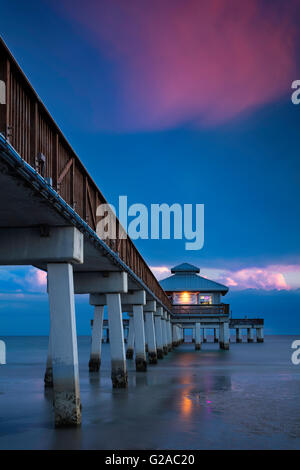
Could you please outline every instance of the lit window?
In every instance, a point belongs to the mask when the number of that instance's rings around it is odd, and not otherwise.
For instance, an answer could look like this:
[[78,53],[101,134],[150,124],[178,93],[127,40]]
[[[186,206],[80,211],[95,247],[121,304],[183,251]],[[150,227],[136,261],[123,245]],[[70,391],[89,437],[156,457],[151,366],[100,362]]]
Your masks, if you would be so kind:
[[212,304],[212,296],[210,295],[199,295],[199,304],[205,305],[209,305]]
[[173,303],[176,304],[186,304],[188,305],[193,304],[197,304],[197,294],[189,292],[183,291],[185,292],[175,293],[173,295]]

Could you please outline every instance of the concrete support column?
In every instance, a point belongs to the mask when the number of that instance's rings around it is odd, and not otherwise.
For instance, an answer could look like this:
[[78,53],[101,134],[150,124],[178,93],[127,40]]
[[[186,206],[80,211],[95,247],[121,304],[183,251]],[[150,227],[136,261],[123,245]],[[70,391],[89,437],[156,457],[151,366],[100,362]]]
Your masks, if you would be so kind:
[[136,371],[146,371],[147,367],[145,347],[145,341],[144,320],[143,305],[133,305],[133,318],[134,322],[135,344],[135,353]]
[[94,306],[94,318],[92,332],[91,350],[89,364],[89,372],[95,372],[99,371],[101,362],[101,350],[102,342],[103,326],[104,306]]
[[171,327],[170,316],[171,315],[167,314],[167,321],[166,319],[167,330],[168,348],[169,352],[172,351],[172,334]]
[[[163,346],[162,327],[161,322],[161,316],[160,314],[156,314],[154,318],[155,326],[155,332],[157,351],[157,355],[158,359],[163,359],[164,355]],[[158,311],[159,313],[159,308]]]
[[163,350],[165,355],[169,354],[168,353],[168,345],[167,334],[167,330],[166,321],[164,317],[163,316],[161,320],[162,324],[162,328],[163,344]]
[[220,323],[220,336],[219,340],[220,346],[221,349],[228,350],[229,348],[229,323],[227,322],[223,322],[225,323]]
[[73,275],[73,269],[71,264],[67,263],[55,263],[47,265],[48,275],[48,289],[50,309],[51,341],[53,376],[54,400],[55,422],[55,426],[64,426],[77,425],[81,423],[81,410],[79,384],[78,355],[76,330]]
[[201,348],[201,323],[199,322],[198,321],[195,325],[195,350],[200,350]]
[[125,355],[122,314],[121,301],[120,294],[115,293],[113,294],[106,294],[107,307],[110,336],[111,366],[111,373],[112,383],[114,388],[126,388],[128,383],[128,378]]
[[205,328],[203,328],[203,341],[204,343],[207,342],[207,333]]
[[262,328],[256,328],[256,332],[257,342],[264,342],[264,329]]
[[173,347],[177,347],[178,346],[177,331],[177,326],[173,324],[172,327],[172,343]]
[[48,352],[46,365],[46,369],[44,377],[44,386],[47,388],[52,388],[53,386],[53,378],[52,359],[52,355],[51,336],[51,329],[50,327],[48,346]]
[[214,343],[218,343],[219,339],[218,338],[218,333],[216,328],[214,328]]
[[195,328],[193,328],[192,331],[192,343],[195,343]]
[[253,328],[247,328],[247,340],[250,344],[251,343],[254,341],[254,332]]
[[236,328],[236,343],[242,343],[242,329],[240,328]]
[[152,364],[156,364],[157,362],[157,354],[156,343],[155,332],[154,323],[153,312],[145,312],[145,323],[146,335],[148,343],[148,355],[149,363]]
[[126,358],[129,359],[133,359],[134,349],[134,327],[133,318],[134,317],[130,316],[129,321],[129,330],[128,334],[127,345]]

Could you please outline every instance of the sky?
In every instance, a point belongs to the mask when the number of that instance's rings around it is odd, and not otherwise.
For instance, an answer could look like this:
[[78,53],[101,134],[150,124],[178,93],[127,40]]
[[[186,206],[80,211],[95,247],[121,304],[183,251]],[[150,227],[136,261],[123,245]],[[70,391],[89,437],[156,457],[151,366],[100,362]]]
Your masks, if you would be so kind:
[[[235,315],[263,315],[266,319],[266,331],[273,333],[298,333],[300,329],[299,301],[300,297],[300,200],[298,141],[300,118],[300,107],[291,103],[291,83],[300,77],[299,31],[300,1],[283,2],[278,0],[213,0],[209,2],[194,0],[133,0],[126,2],[119,0],[72,0],[0,1],[0,33],[39,95],[109,202],[116,205],[120,195],[127,195],[129,204],[142,203],[148,207],[154,203],[205,204],[205,240],[203,250],[186,252],[184,240],[136,240],[136,245],[159,279],[168,276],[171,267],[182,262],[189,262],[201,267],[201,274],[229,286],[231,291],[226,297]],[[0,267],[0,288],[1,334],[48,334],[48,309],[44,275],[28,267]],[[78,334],[87,334],[92,313],[84,297],[77,300]]]

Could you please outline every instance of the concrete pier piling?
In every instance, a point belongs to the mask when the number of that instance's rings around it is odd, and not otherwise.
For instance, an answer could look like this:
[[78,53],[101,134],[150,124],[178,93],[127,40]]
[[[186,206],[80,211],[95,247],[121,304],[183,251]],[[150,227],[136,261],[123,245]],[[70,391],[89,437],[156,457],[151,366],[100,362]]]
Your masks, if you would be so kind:
[[114,388],[126,388],[128,384],[128,378],[126,362],[123,330],[122,315],[121,300],[119,292],[112,294],[106,294],[107,303],[108,321],[110,333],[111,366],[111,374],[112,384]]
[[140,371],[143,372],[147,370],[147,366],[145,346],[145,339],[144,322],[143,305],[133,305],[133,318],[134,322],[135,342],[135,355],[136,371]]
[[103,326],[104,306],[99,306],[95,305],[94,310],[94,317],[92,333],[91,350],[89,364],[89,372],[95,372],[99,371],[101,363],[101,350],[102,342]]
[[165,310],[166,331],[167,339],[168,352],[171,352],[172,350],[172,338],[171,329],[170,316]]
[[195,350],[200,350],[201,348],[201,323],[199,322],[198,321],[195,325]]
[[148,360],[150,364],[157,364],[157,351],[155,331],[154,320],[154,312],[156,312],[156,301],[148,301],[144,307],[145,325],[145,330],[148,343]]
[[219,339],[217,330],[218,329],[214,328],[214,343],[218,343]]
[[195,343],[195,328],[193,328],[192,331],[192,343]]
[[162,326],[161,321],[162,309],[161,307],[157,307],[154,318],[155,326],[156,345],[157,347],[157,355],[158,359],[163,359],[164,355],[163,345],[163,341]]
[[133,317],[132,314],[129,318],[129,330],[128,334],[127,345],[126,358],[130,360],[133,359],[134,351],[134,328]]
[[53,376],[54,402],[55,422],[56,427],[62,426],[77,425],[81,423],[81,410],[79,384],[78,357],[75,315],[74,293],[73,282],[73,269],[71,264],[66,263],[48,264],[48,287],[50,310],[51,336]]
[[229,323],[227,322],[221,322],[220,325],[219,335],[220,334],[219,340],[220,348],[225,350],[229,350],[230,340],[229,327]]
[[262,328],[256,328],[256,334],[257,342],[260,343],[264,342],[264,329]]
[[52,355],[51,336],[51,328],[49,334],[48,348],[48,352],[46,365],[46,369],[44,377],[44,384],[46,388],[52,388],[53,386],[53,376],[52,359]]
[[254,342],[254,332],[253,328],[247,328],[247,339],[248,343],[250,343]]
[[157,362],[157,354],[156,343],[155,334],[154,323],[153,312],[145,312],[145,321],[146,335],[148,339],[148,359],[150,364],[156,364]]
[[177,326],[173,324],[171,327],[172,329],[172,344],[174,348],[178,346],[177,331]]
[[240,328],[236,328],[236,343],[242,343],[242,329]]
[[162,333],[163,347],[163,351],[166,356],[168,353],[168,344],[167,333],[167,329],[165,313],[162,308],[161,311],[161,319]]
[[90,304],[95,305],[107,305],[108,323],[110,343],[111,361],[111,373],[112,383],[114,388],[122,388],[127,387],[128,380],[125,353],[124,337],[121,300],[121,293],[127,293],[128,289],[128,282],[127,273],[123,272],[112,271],[110,272],[80,272],[75,274],[74,278],[75,292],[79,294],[83,294],[90,293]]

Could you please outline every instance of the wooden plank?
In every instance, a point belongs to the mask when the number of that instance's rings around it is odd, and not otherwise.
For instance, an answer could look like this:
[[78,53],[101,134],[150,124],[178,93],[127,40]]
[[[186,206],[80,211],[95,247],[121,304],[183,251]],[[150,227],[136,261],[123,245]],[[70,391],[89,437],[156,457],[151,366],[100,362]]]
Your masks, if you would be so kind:
[[57,132],[55,132],[53,138],[54,142],[53,143],[53,151],[52,170],[52,182],[53,186],[57,191],[58,189],[58,182],[59,178],[58,178],[59,158],[59,137]]
[[88,176],[84,175],[83,180],[83,219],[87,222],[88,222],[87,201],[87,177]]
[[94,230],[96,227],[96,218],[94,213],[94,209],[92,203],[90,191],[88,183],[87,185],[87,193],[88,201],[94,225],[93,226]]
[[38,124],[38,105],[36,101],[31,101],[30,108],[30,120],[31,124],[30,129],[30,165],[35,168],[36,168],[36,160],[38,152],[38,131],[39,133]]
[[66,176],[70,169],[73,164],[73,158],[71,157],[66,164],[59,176],[57,180],[57,184],[60,185],[63,180],[65,176]]

